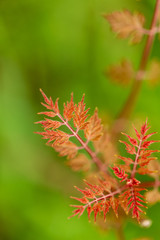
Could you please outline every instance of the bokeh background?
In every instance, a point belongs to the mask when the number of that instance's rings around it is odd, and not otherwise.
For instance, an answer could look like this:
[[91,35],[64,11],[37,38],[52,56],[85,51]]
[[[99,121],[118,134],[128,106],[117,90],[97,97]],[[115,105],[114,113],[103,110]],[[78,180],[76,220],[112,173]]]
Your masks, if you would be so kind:
[[[139,1],[133,0],[49,0],[0,0],[0,101],[1,106],[0,131],[0,240],[63,240],[116,239],[113,231],[107,233],[100,231],[96,225],[89,223],[85,214],[80,219],[74,218],[70,220],[66,219],[72,213],[69,204],[73,203],[69,196],[77,194],[72,186],[81,184],[81,174],[74,173],[67,167],[63,158],[59,158],[53,150],[46,146],[44,140],[33,133],[42,129],[33,123],[41,118],[35,114],[43,110],[39,102],[43,100],[38,89],[41,88],[54,99],[60,96],[60,104],[69,99],[70,93],[74,91],[75,101],[79,101],[83,93],[85,93],[87,105],[93,110],[97,106],[101,115],[110,124],[120,110],[130,90],[131,86],[124,88],[111,82],[104,75],[104,71],[109,64],[115,63],[122,58],[129,58],[136,68],[138,66],[144,42],[136,46],[131,46],[124,40],[116,40],[102,14],[116,10],[125,9],[142,11],[146,17],[146,26],[150,23],[154,6],[156,0],[143,0]],[[160,131],[159,121],[160,117],[160,84],[151,89],[146,82],[144,84],[131,119],[139,118],[144,120],[147,116],[154,130]],[[125,230],[126,239],[130,240],[142,236],[150,236],[155,239],[159,240],[160,231],[159,224],[160,206],[157,204],[148,210],[148,215],[153,221],[152,226],[148,229],[139,228],[135,223],[126,223]],[[160,58],[159,42],[157,37],[152,52],[152,57]]]

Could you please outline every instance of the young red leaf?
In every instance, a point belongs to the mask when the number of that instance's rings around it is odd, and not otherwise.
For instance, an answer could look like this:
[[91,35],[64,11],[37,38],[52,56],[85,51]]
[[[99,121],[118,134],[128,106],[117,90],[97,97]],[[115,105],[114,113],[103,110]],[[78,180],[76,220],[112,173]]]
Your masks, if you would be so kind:
[[85,188],[85,190],[79,189],[79,188],[75,186],[75,188],[83,194],[86,198],[90,198],[91,199],[95,198],[95,193],[93,193],[93,191],[91,189]]
[[89,186],[91,190],[96,194],[94,195],[99,195],[97,196],[102,195],[103,195],[103,192],[104,190],[101,186],[93,184],[88,183],[86,180],[84,180],[85,184]]
[[117,198],[111,197],[110,199],[110,203],[113,210],[116,216],[117,218],[118,216],[118,212],[119,200]]
[[134,155],[132,154],[136,154],[136,152],[135,147],[132,146],[125,142],[120,140],[120,142],[125,144],[126,148],[126,151],[131,154]]
[[[67,163],[67,165],[69,165],[72,169],[74,171],[83,171],[85,172],[89,170],[91,166],[91,161],[83,154],[78,154],[78,156],[70,159]],[[75,149],[75,148],[76,147],[72,148]]]
[[124,86],[129,84],[133,78],[134,76],[134,70],[131,62],[125,59],[124,59],[118,64],[117,64],[109,66],[108,70],[106,72],[107,77],[109,76],[111,79],[113,81],[120,84],[120,85],[124,85]]
[[53,112],[52,111],[48,112],[40,112],[37,114],[41,114],[51,117],[55,117],[57,115]]
[[68,101],[66,105],[64,102],[64,106],[63,115],[66,120],[69,121],[73,118],[74,110],[74,109],[73,94],[72,92],[71,96],[71,99],[69,103]]
[[114,170],[114,174],[120,179],[121,179],[121,182],[125,181],[126,180],[127,180],[128,175],[126,174],[124,170],[123,170],[118,167],[113,167],[112,169]]
[[69,141],[70,136],[66,133],[57,129],[56,131],[51,131],[54,132],[53,136],[48,142],[54,141],[54,143],[52,145],[53,147],[57,145],[63,144]]
[[125,157],[118,155],[117,158],[122,160],[127,164],[133,164],[133,160],[130,158]]
[[148,157],[153,153],[156,152],[159,152],[159,150],[148,150],[142,149],[140,152],[141,159],[142,158],[144,159]]
[[50,101],[43,91],[42,90],[41,88],[40,91],[43,97],[46,104],[49,105],[50,105]]
[[143,28],[145,20],[144,16],[140,13],[136,12],[132,14],[131,12],[127,10],[122,10],[124,11],[117,11],[110,14],[104,15],[105,19],[109,22],[110,25],[112,30],[116,33],[118,37],[124,39],[130,37],[132,43],[139,43],[141,40],[143,36]]
[[121,133],[126,136],[127,136],[129,140],[132,145],[137,146],[138,144],[137,140],[131,137],[125,133]]
[[105,200],[101,202],[103,215],[104,217],[104,221],[106,221],[106,215],[109,211],[110,207],[110,203],[107,201]]
[[80,206],[71,205],[71,207],[75,207],[78,208],[73,211],[74,214],[69,217],[70,218],[75,217],[73,216],[80,215],[77,217],[80,217],[83,213],[85,209],[84,207],[80,205]]
[[78,149],[76,145],[72,142],[68,141],[65,142],[60,144],[55,144],[55,141],[53,145],[52,145],[57,152],[59,152],[59,155],[62,156],[67,156],[68,159],[72,159],[76,156]]
[[99,203],[95,203],[92,208],[94,213],[94,220],[96,223],[96,219],[98,212],[99,214],[101,210],[100,207]]
[[142,133],[143,137],[150,128],[149,126],[148,128],[148,124],[146,119],[146,122],[142,125],[141,130],[141,135]]
[[143,142],[142,147],[142,148],[146,149],[147,148],[152,144],[156,142],[160,142],[158,141],[150,140],[152,141],[147,141]]
[[83,204],[87,204],[89,202],[87,198],[83,197],[84,198],[71,197],[71,198],[76,200],[82,203]]
[[141,140],[141,136],[135,127],[134,128],[135,132],[137,137],[139,141]]
[[90,217],[92,210],[92,208],[89,204],[87,208],[88,218],[90,222]]
[[49,100],[48,98],[40,88],[40,90],[44,99],[45,103],[43,103],[41,104],[47,108],[47,109],[55,111],[53,112],[57,114],[59,113],[58,100],[59,100],[57,97],[55,104],[53,104],[53,102],[51,98]]
[[63,123],[58,121],[54,121],[50,119],[45,118],[45,121],[40,121],[35,123],[38,124],[42,124],[44,128],[44,130],[52,128],[50,129],[53,129],[51,130],[56,129],[63,125]]
[[158,159],[155,157],[152,157],[148,158],[143,158],[145,159],[141,158],[138,160],[138,164],[141,166],[145,166],[149,164],[150,161]]
[[[127,202],[128,210],[129,213],[132,209],[132,217],[137,219],[139,223],[140,217],[140,213],[144,211],[137,206],[140,206],[145,208],[147,207],[143,204],[141,203],[146,203],[143,198],[143,197],[139,192],[143,190],[146,190],[135,186],[131,186],[130,189],[121,194],[121,198],[125,201]],[[139,198],[140,197],[142,198]]]
[[99,140],[102,135],[102,128],[101,121],[98,116],[98,111],[96,108],[94,115],[88,120],[88,124],[86,126],[84,130],[85,136],[88,141],[95,141]]
[[150,174],[154,172],[152,171],[151,171],[147,168],[145,167],[141,167],[138,169],[138,173],[142,175]]
[[43,136],[43,139],[49,139],[47,143],[49,143],[53,141],[55,142],[52,145],[53,148],[56,145],[62,144],[66,143],[69,139],[70,136],[67,134],[57,129],[56,131],[52,130],[47,130],[44,132],[37,132],[35,133],[39,134]]
[[83,95],[82,100],[77,104],[79,105],[75,105],[74,118],[73,117],[74,126],[78,129],[85,129],[85,128],[87,125],[88,124],[87,119],[88,115],[87,114],[89,110],[89,108],[87,109],[85,109],[84,98],[85,95]]
[[151,133],[143,137],[143,141],[147,140],[149,138],[153,135],[157,133],[158,132],[154,132],[152,133]]

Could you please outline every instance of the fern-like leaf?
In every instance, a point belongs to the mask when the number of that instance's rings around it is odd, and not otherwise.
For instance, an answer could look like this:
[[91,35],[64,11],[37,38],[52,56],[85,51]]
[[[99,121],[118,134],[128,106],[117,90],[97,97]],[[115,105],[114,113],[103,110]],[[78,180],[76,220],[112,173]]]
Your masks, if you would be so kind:
[[80,198],[71,197],[83,204],[84,205],[70,205],[75,208],[77,208],[73,211],[73,215],[70,218],[76,215],[81,216],[85,209],[87,210],[88,214],[88,218],[90,221],[90,217],[92,211],[94,214],[94,219],[96,222],[97,214],[102,214],[104,215],[104,219],[106,218],[106,214],[108,213],[110,208],[112,208],[115,214],[118,216],[118,208],[119,202],[118,198],[114,197],[116,195],[121,192],[118,190],[114,192],[106,194],[106,191],[104,187],[102,187],[106,185],[105,181],[100,180],[99,185],[91,184],[86,181],[85,180],[85,184],[89,187],[87,187],[83,190],[77,187],[75,188],[83,194],[83,196],[84,197]]
[[[79,103],[75,105],[73,98],[73,92],[71,95],[71,100],[64,105],[63,116],[61,114],[59,110],[58,103],[58,97],[54,104],[53,99],[47,97],[44,92],[40,90],[44,99],[44,103],[41,104],[50,111],[45,112],[41,112],[38,114],[43,114],[50,118],[44,118],[45,119],[36,123],[41,124],[44,129],[44,132],[38,132],[36,133],[42,135],[43,139],[48,139],[48,145],[52,146],[58,153],[59,151],[60,156],[67,156],[68,159],[72,159],[76,157],[79,149],[85,149],[91,157],[93,161],[101,171],[105,171],[105,168],[102,162],[90,148],[88,145],[89,141],[94,141],[99,139],[102,134],[103,130],[101,125],[101,121],[98,117],[97,109],[92,117],[87,121],[89,108],[87,110],[84,101],[84,95]],[[79,130],[83,130],[86,137],[84,141],[78,134]],[[78,140],[79,144],[76,144],[69,140],[74,137]],[[62,131],[61,126],[67,127],[70,132]],[[57,120],[50,119],[55,117],[59,119]],[[72,122],[74,123],[74,127],[72,127]]]
[[89,110],[89,109],[90,108],[86,109],[85,110],[86,104],[84,104],[84,99],[85,95],[84,94],[81,100],[78,104],[75,105],[74,116],[73,120],[74,124],[74,125],[78,130],[81,129],[85,129],[86,125],[87,127],[88,122],[86,120],[88,116],[88,114],[87,114]]
[[110,14],[108,14],[104,15],[105,19],[109,22],[110,25],[112,30],[119,36],[117,37],[124,39],[130,37],[132,43],[138,43],[141,41],[144,34],[143,28],[145,21],[145,20],[144,16],[140,13],[137,12],[132,14],[131,12],[127,10],[122,10],[124,11],[117,11]]
[[114,173],[120,180],[121,178],[121,182],[126,181],[128,176],[125,172],[124,170],[119,167],[118,168],[117,166],[112,168],[114,171]]
[[95,141],[99,140],[99,139],[102,135],[102,128],[101,121],[98,116],[98,111],[96,108],[94,115],[90,118],[86,127],[84,131],[86,139],[89,141]]

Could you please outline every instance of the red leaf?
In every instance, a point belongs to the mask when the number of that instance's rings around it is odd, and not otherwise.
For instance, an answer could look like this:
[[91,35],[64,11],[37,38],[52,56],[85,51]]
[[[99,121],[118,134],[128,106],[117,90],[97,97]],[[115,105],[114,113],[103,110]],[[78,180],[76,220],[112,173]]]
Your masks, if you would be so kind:
[[124,11],[119,11],[113,12],[110,14],[104,15],[105,19],[109,22],[110,25],[112,30],[116,33],[118,37],[124,39],[128,37],[130,37],[132,43],[139,43],[141,40],[143,36],[143,27],[145,20],[144,16],[140,13],[137,12],[132,14],[131,12],[127,10],[122,10]]
[[141,158],[145,159],[146,158],[151,155],[151,154],[155,152],[159,152],[159,150],[146,150],[142,149],[140,153]]
[[46,119],[45,117],[45,121],[40,121],[35,123],[38,124],[39,124],[39,123],[43,125],[44,129],[44,130],[49,129],[51,128],[52,130],[55,129],[59,128],[63,123],[62,123],[58,121],[54,121],[50,119]]
[[85,106],[86,106],[84,103],[84,96],[86,95],[83,95],[82,100],[77,104],[79,105],[75,105],[75,112],[74,110],[75,115],[73,119],[74,125],[77,129],[85,129],[85,128],[88,123],[86,120],[88,116],[87,114],[89,110],[89,108],[85,110]]
[[131,154],[136,154],[136,152],[135,147],[132,146],[125,142],[120,140],[120,142],[125,144],[126,146],[126,151]]
[[160,142],[158,141],[150,140],[152,141],[146,141],[142,144],[142,148],[147,148],[152,144],[156,142]]
[[95,196],[95,195],[90,189],[86,188],[86,190],[79,189],[79,188],[75,186],[76,189],[82,193],[85,197],[93,199]]
[[[128,212],[132,210],[132,217],[137,219],[139,223],[140,217],[140,212],[144,212],[137,206],[140,206],[145,208],[147,207],[143,204],[141,203],[147,203],[143,200],[143,196],[138,192],[145,190],[135,186],[130,186],[130,189],[121,194],[121,198],[122,196],[123,201],[127,202],[127,206],[129,207]],[[138,198],[141,197],[142,199]],[[135,181],[137,181],[136,178]]]
[[134,161],[130,158],[124,157],[119,155],[117,156],[119,160],[120,159],[122,160],[127,164],[132,164],[133,162]]
[[94,185],[89,183],[85,180],[83,181],[87,184],[85,185],[88,185],[93,192],[97,195],[103,195],[103,191],[104,189],[103,188],[99,186],[94,184]]
[[97,215],[100,211],[100,207],[99,203],[95,203],[92,208],[94,213],[94,220],[96,223],[96,219]]
[[141,137],[139,133],[135,127],[134,128],[135,132],[137,137],[140,142],[141,138]]
[[111,197],[110,199],[110,203],[113,210],[116,215],[117,218],[118,216],[118,212],[119,200],[117,198]]
[[42,103],[43,106],[50,110],[53,110],[57,115],[59,112],[58,101],[58,97],[56,100],[55,104],[53,104],[53,102],[51,98],[51,96],[49,100],[48,98],[40,88],[40,90],[44,99],[45,103]]
[[40,91],[43,97],[45,102],[46,102],[47,105],[50,105],[50,101],[43,91],[42,90],[41,88]]
[[69,217],[70,218],[71,218],[79,214],[78,218],[79,217],[83,214],[83,213],[85,209],[84,207],[80,205],[80,206],[71,205],[71,207],[75,207],[78,208],[73,211],[74,214]]
[[132,145],[137,146],[138,144],[137,140],[124,133],[121,133],[126,136],[127,136],[129,140]]
[[106,200],[103,202],[101,202],[102,206],[102,209],[104,217],[104,222],[106,219],[106,215],[109,211],[110,205]]
[[71,198],[76,200],[82,203],[83,204],[87,204],[89,202],[87,198],[83,197],[84,198],[71,197]]
[[150,128],[149,126],[148,128],[147,119],[146,122],[142,125],[141,130],[141,135],[142,133],[143,137]]
[[58,152],[59,152],[59,155],[62,156],[67,156],[68,159],[72,159],[76,156],[78,149],[76,145],[74,143],[67,140],[65,140],[67,141],[59,144],[55,144],[55,141],[52,145],[53,148]]
[[52,111],[48,112],[40,112],[37,114],[41,114],[51,117],[55,117],[57,115],[53,112]]
[[141,158],[139,159],[138,162],[140,166],[143,166],[148,165],[149,162],[153,160],[154,160],[158,159],[155,157],[152,157],[148,158],[143,158],[145,159]]
[[84,130],[85,136],[88,141],[95,141],[99,140],[99,139],[102,135],[102,130],[101,119],[99,119],[98,115],[98,111],[96,108],[94,115],[90,118],[86,127]]
[[121,182],[127,180],[128,175],[125,173],[125,171],[117,167],[113,167],[112,169],[114,170],[114,174],[119,178],[122,179]]
[[43,139],[49,139],[47,143],[49,143],[53,141],[54,141],[53,145],[52,146],[60,144],[62,144],[68,141],[69,137],[69,135],[59,130],[55,131],[53,130],[47,130],[44,132],[37,132],[35,133],[39,134],[43,136]]
[[[55,106],[54,104],[53,109],[56,113],[59,113],[58,101],[59,99],[58,97],[55,102]],[[53,101],[52,104],[53,106]],[[52,101],[52,100],[51,99],[51,101]]]
[[90,220],[90,216],[92,211],[92,207],[90,205],[87,207],[88,216],[89,222]]
[[145,167],[141,167],[138,169],[138,173],[142,175],[144,175],[149,174],[154,172],[152,171],[151,171],[147,168]]
[[74,109],[73,94],[72,92],[71,96],[71,99],[69,103],[68,101],[66,105],[64,102],[64,106],[63,115],[66,120],[69,121],[73,118],[74,110]]
[[148,138],[157,133],[158,132],[155,132],[151,133],[143,137],[143,141],[147,140]]

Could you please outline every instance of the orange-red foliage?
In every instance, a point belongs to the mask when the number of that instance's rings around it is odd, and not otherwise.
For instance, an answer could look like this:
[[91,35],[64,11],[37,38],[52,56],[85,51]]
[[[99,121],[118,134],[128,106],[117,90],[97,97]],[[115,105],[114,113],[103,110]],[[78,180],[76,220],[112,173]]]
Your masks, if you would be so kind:
[[[67,158],[71,159],[75,157],[79,149],[85,148],[91,156],[92,152],[88,145],[89,141],[97,141],[102,136],[103,132],[101,121],[98,116],[98,112],[96,108],[94,115],[88,119],[88,115],[89,107],[87,110],[84,101],[84,95],[79,103],[75,104],[73,100],[73,93],[71,94],[71,98],[70,102],[64,103],[63,116],[60,113],[58,105],[58,97],[55,103],[53,103],[52,99],[47,97],[42,90],[40,90],[43,96],[45,103],[42,103],[42,105],[51,111],[45,112],[41,112],[39,113],[51,118],[43,118],[45,119],[36,123],[43,125],[44,132],[38,132],[36,133],[42,135],[43,139],[48,139],[47,143],[51,146],[58,152],[59,152],[60,156],[67,156]],[[78,146],[69,139],[73,137],[77,138],[81,146]],[[69,129],[70,133],[68,133],[59,129],[61,126],[65,126]],[[80,137],[79,132],[80,130],[84,130],[85,140]],[[49,119],[57,117],[58,119],[55,120]],[[74,126],[72,126],[71,119],[73,122]]]
[[[81,154],[77,156],[79,149],[85,149],[90,156],[91,159],[104,174],[104,179],[98,178],[98,183],[95,184],[85,181],[87,187],[83,190],[77,187],[76,188],[83,196],[82,198],[76,197],[71,197],[80,202],[80,205],[72,205],[75,209],[72,216],[76,215],[81,216],[86,208],[89,220],[92,211],[96,222],[97,214],[103,213],[104,219],[111,208],[118,217],[118,207],[119,205],[124,209],[127,214],[131,213],[133,218],[135,218],[140,222],[141,214],[145,212],[141,209],[146,208],[146,202],[143,193],[146,189],[141,187],[141,183],[137,178],[137,173],[142,174],[150,174],[155,173],[153,170],[148,168],[149,163],[157,158],[151,156],[151,154],[159,150],[152,150],[148,149],[150,145],[159,141],[149,140],[148,139],[157,132],[146,134],[150,127],[148,127],[147,121],[143,124],[140,131],[134,128],[136,136],[136,138],[131,137],[125,133],[123,133],[127,138],[129,142],[119,141],[124,144],[127,152],[132,155],[131,157],[117,156],[118,159],[122,160],[125,164],[114,164],[114,166],[108,166],[108,169],[89,146],[89,142],[94,142],[100,139],[103,133],[101,122],[98,116],[97,108],[92,116],[88,119],[88,108],[87,110],[84,101],[84,95],[79,103],[75,104],[73,100],[73,94],[71,94],[71,101],[64,104],[63,117],[60,113],[58,105],[58,98],[54,104],[52,99],[47,97],[41,90],[45,103],[41,103],[50,111],[38,113],[51,118],[44,118],[44,120],[37,122],[41,124],[44,130],[43,132],[38,132],[43,138],[48,140],[48,144],[54,148],[62,156],[67,156],[69,160],[69,165],[76,170],[81,169],[86,170],[91,168],[86,160],[86,155]],[[70,139],[74,136],[79,142],[79,144],[75,144]],[[67,127],[70,133],[66,132],[61,129],[61,125]],[[84,132],[84,138],[82,139],[79,134],[80,130]],[[119,182],[114,179],[118,178]],[[113,174],[111,173],[111,169],[113,170]],[[50,119],[56,117],[56,119]]]
[[[135,128],[137,139],[135,139],[126,134],[130,144],[123,141],[120,141],[125,144],[127,152],[132,155],[135,155],[134,159],[118,156],[118,158],[124,161],[124,163],[130,167],[131,171],[126,172],[120,165],[112,167],[114,173],[116,177],[120,178],[120,183],[125,181],[125,184],[117,186],[117,189],[111,189],[111,191],[107,191],[103,186],[105,185],[100,182],[99,185],[92,185],[88,183],[86,184],[91,188],[86,188],[83,190],[77,188],[84,196],[82,199],[78,198],[74,198],[79,201],[84,205],[75,205],[76,208],[72,216],[78,215],[82,215],[82,214],[86,208],[89,213],[89,218],[92,211],[94,213],[94,217],[96,221],[97,214],[103,213],[105,219],[105,217],[111,207],[114,211],[117,216],[118,214],[118,206],[121,205],[128,215],[129,212],[131,212],[133,218],[136,218],[139,222],[142,213],[146,213],[141,209],[146,207],[146,202],[144,198],[143,193],[146,189],[141,187],[141,182],[135,178],[136,173],[145,174],[151,173],[147,166],[150,161],[157,158],[149,156],[153,153],[158,151],[156,150],[148,150],[147,148],[153,143],[158,141],[145,141],[150,137],[156,133],[146,134],[149,128],[146,120],[146,122],[142,125],[140,133]],[[82,200],[85,199],[85,202]],[[88,200],[91,199],[91,201]]]

